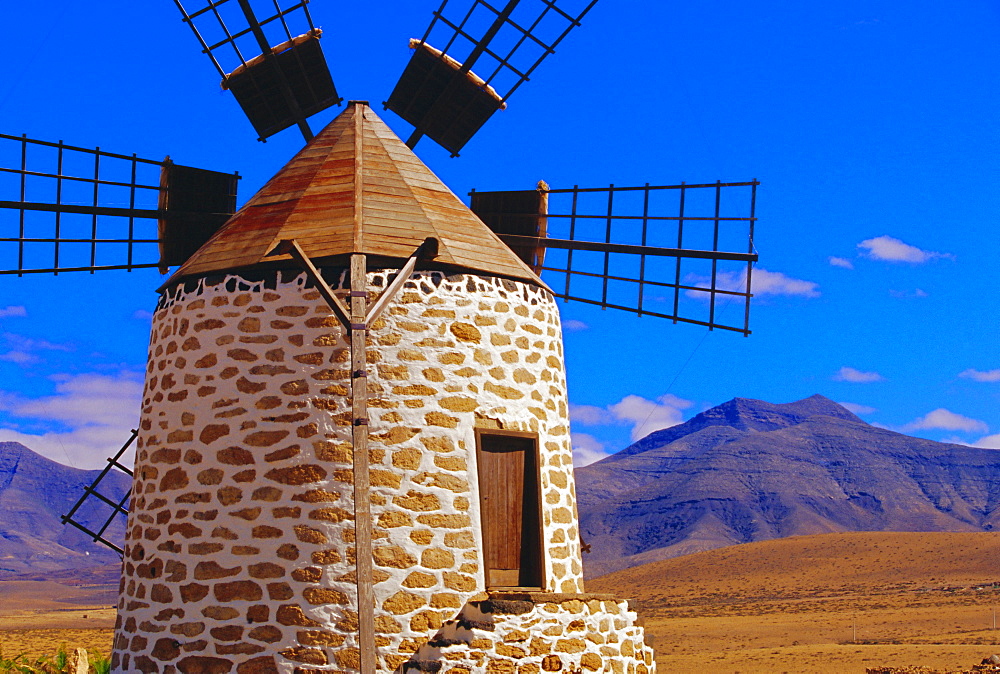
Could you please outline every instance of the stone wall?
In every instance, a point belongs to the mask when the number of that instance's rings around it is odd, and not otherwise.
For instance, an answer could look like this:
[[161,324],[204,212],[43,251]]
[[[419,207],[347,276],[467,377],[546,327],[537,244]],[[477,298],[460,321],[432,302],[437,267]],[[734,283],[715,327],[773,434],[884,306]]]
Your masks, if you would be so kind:
[[[357,665],[348,347],[341,327],[301,274],[252,282],[233,276],[172,289],[162,297],[153,324],[114,656],[116,667],[129,671],[340,671]],[[583,589],[559,317],[550,293],[528,284],[486,277],[418,272],[369,333],[369,420],[378,642],[384,670],[397,668],[473,601],[485,599],[475,446],[476,428],[530,431],[538,434],[542,496],[545,585],[550,592],[579,592]],[[387,274],[369,276],[373,291],[386,286]]]
[[501,674],[536,674],[540,672],[561,672],[568,674],[603,672],[618,674],[650,674],[656,671],[652,648],[646,645],[642,626],[626,602],[610,595],[582,594],[509,593],[491,592],[488,600],[470,603],[455,620],[450,621],[403,666],[404,674],[423,672],[441,672],[445,674],[470,674],[475,671]]

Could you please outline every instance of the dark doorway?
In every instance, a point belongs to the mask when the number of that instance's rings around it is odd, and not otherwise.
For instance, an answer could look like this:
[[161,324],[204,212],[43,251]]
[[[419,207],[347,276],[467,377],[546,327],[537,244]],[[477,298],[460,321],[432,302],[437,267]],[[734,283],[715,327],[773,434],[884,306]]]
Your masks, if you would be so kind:
[[542,588],[540,504],[537,450],[537,437],[531,434],[479,431],[477,437],[481,514],[487,588]]

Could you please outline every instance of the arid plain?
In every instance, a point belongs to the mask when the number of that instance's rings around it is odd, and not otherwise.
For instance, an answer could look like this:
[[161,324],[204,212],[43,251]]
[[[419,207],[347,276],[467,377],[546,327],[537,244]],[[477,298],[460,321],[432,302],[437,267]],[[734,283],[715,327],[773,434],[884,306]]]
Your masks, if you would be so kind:
[[[659,672],[680,673],[863,673],[867,667],[921,665],[939,672],[960,672],[1000,649],[1000,633],[995,626],[995,612],[1000,606],[1000,533],[845,533],[797,537],[740,545],[649,564],[588,581],[587,590],[629,596],[644,618],[648,635],[655,645]],[[108,654],[114,620],[112,579],[107,571],[87,579],[56,578],[0,581],[0,645],[5,655],[53,653],[60,644],[86,647],[90,653]]]
[[784,672],[863,673],[867,667],[920,665],[941,671],[963,671],[1000,649],[1000,633],[994,627],[994,610],[1000,607],[1000,533],[843,533],[797,537],[733,546],[644,565],[589,581],[587,590],[612,592],[633,597],[656,647],[659,669],[664,672]]

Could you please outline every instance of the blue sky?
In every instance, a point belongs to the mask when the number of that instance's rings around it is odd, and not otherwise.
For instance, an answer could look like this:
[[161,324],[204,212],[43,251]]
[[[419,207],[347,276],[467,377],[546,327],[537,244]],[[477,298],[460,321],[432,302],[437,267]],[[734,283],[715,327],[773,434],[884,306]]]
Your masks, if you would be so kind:
[[[1000,6],[989,1],[790,3],[600,1],[585,20],[456,159],[426,140],[417,153],[460,196],[472,189],[530,189],[540,178],[555,186],[760,180],[756,247],[760,253],[749,337],[565,303],[567,367],[578,455],[582,463],[622,448],[634,439],[737,396],[785,403],[817,393],[848,404],[866,421],[927,438],[1000,447],[1000,350],[995,265],[1000,187],[1000,42]],[[303,144],[293,129],[260,144],[170,1],[85,3],[53,0],[7,7],[0,33],[8,55],[0,82],[0,132],[155,158],[169,155],[178,163],[241,173],[241,201],[249,197]],[[149,272],[0,278],[0,441],[13,438],[59,461],[82,467],[99,466],[136,422],[150,317],[160,276]],[[381,107],[408,58],[407,39],[422,34],[437,0],[353,3],[315,0],[311,5],[336,84],[345,99],[367,99],[404,139],[409,126]],[[335,108],[312,119],[316,130],[343,108]]]

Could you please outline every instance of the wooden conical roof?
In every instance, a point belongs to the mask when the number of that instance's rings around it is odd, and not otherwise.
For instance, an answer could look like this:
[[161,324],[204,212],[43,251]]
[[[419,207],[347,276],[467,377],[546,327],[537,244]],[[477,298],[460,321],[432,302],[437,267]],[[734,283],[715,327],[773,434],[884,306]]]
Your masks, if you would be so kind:
[[408,258],[427,236],[439,239],[439,255],[432,261],[437,266],[525,280],[544,286],[543,282],[426,167],[365,103],[354,102],[309,143],[175,272],[166,285],[187,277],[274,266],[275,257],[264,258],[282,239],[296,239],[309,257],[321,264],[337,262],[329,259],[358,252],[381,258]]

